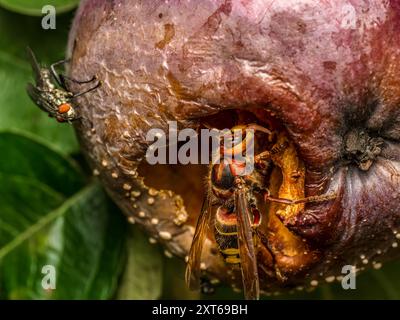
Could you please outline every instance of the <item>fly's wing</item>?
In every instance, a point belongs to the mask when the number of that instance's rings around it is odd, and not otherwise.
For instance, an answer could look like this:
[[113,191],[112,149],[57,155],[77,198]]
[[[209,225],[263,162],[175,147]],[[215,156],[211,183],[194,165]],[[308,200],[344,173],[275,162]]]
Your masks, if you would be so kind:
[[41,92],[33,85],[29,82],[26,89],[28,94],[32,100],[39,108],[52,116],[53,116],[57,115],[57,111],[41,96]]
[[201,272],[200,267],[202,250],[204,242],[206,238],[208,226],[211,225],[212,219],[212,213],[211,196],[207,195],[204,200],[199,218],[197,223],[195,232],[189,253],[188,261],[186,269],[185,278],[187,284],[190,289],[195,290],[199,289],[200,285],[200,278]]
[[39,64],[33,52],[30,48],[31,47],[27,47],[27,50],[28,58],[30,62],[34,76],[36,84],[39,86],[43,85],[42,84],[41,75],[40,71],[41,69]]
[[238,241],[238,245],[241,264],[241,269],[244,293],[246,299],[251,300],[259,299],[259,281],[257,263],[253,238],[253,233],[250,220],[250,214],[245,192],[244,187],[235,191],[235,205],[237,220]]

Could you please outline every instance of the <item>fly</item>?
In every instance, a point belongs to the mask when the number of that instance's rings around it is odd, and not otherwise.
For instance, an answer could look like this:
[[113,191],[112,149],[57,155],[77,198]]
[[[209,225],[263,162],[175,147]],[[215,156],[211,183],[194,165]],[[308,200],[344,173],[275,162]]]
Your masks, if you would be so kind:
[[[42,110],[48,113],[49,117],[55,118],[59,122],[71,122],[80,118],[72,103],[72,100],[96,89],[101,85],[101,81],[97,80],[97,76],[93,76],[90,80],[84,81],[79,81],[57,73],[55,68],[58,66],[66,63],[70,60],[62,60],[51,65],[50,68],[40,66],[32,50],[28,46],[27,50],[35,80],[35,84],[28,83],[27,88],[27,93],[35,104]],[[73,93],[67,88],[66,80],[81,85],[91,83],[98,81],[95,85],[88,89],[78,93]]]

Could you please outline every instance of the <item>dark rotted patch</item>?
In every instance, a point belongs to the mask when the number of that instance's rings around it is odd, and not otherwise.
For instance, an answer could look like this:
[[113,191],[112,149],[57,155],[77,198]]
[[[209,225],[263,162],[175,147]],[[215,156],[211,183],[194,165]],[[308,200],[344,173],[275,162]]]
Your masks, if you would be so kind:
[[366,171],[370,168],[374,161],[380,154],[385,143],[383,139],[379,137],[374,137],[364,129],[357,128],[349,131],[345,136],[345,142],[344,146],[345,158],[352,163],[356,164],[361,170]]

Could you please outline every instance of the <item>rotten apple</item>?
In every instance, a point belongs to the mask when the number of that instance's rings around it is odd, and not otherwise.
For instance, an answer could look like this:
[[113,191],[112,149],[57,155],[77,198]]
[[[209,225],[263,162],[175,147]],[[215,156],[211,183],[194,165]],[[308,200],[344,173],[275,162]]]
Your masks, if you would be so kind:
[[[291,0],[213,0],[169,1],[86,0],[81,3],[70,34],[69,53],[72,58],[69,75],[78,79],[90,78],[94,73],[103,83],[99,89],[78,99],[77,106],[81,116],[76,128],[82,147],[93,170],[132,223],[137,222],[148,232],[152,242],[159,241],[169,255],[187,257],[205,190],[203,181],[207,174],[207,165],[149,165],[143,158],[150,143],[145,136],[152,127],[168,131],[168,121],[177,121],[179,128],[200,128],[206,123],[216,128],[229,128],[237,124],[255,122],[270,128],[288,141],[287,148],[273,160],[274,169],[265,184],[274,195],[289,198],[317,196],[331,192],[337,194],[334,200],[293,206],[264,203],[262,233],[257,256],[261,290],[268,292],[301,286],[315,286],[340,276],[343,265],[352,265],[359,270],[369,267],[379,268],[383,262],[399,256],[400,204],[400,1],[329,0],[325,1]],[[223,281],[241,288],[240,277],[224,263],[210,234],[204,244],[202,266],[205,277],[213,283]]]

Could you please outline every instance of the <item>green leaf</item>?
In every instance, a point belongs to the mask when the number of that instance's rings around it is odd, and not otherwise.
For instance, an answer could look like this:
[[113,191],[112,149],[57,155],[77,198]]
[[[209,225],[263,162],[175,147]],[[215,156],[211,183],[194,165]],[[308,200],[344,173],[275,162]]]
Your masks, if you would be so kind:
[[[189,289],[185,281],[184,276],[186,267],[186,263],[180,259],[164,257],[163,287],[163,290],[161,299],[175,300],[179,299],[190,300],[196,300],[201,298],[201,294],[200,291],[192,290]],[[204,295],[204,299],[214,299],[215,295]],[[229,288],[230,292],[232,290]]]
[[47,5],[51,5],[55,7],[57,14],[59,14],[70,10],[76,7],[80,0],[54,0],[50,1],[46,0],[0,0],[0,6],[3,6],[5,8],[22,14],[39,16],[42,15],[42,8]]
[[369,270],[356,277],[356,289],[352,290],[353,289],[344,290],[339,282],[329,287],[331,295],[322,298],[345,299],[389,299],[396,300],[400,299],[400,283],[399,279],[400,261],[394,261],[387,264],[380,270]]
[[29,44],[37,55],[39,60],[47,64],[64,58],[69,26],[70,26],[71,14],[57,18],[57,30],[42,30],[41,25],[41,19],[27,16],[22,16],[0,9],[0,27],[1,32],[0,45],[0,129],[6,129],[15,128],[28,131],[46,139],[62,153],[67,154],[78,150],[78,144],[72,128],[69,124],[61,124],[50,118],[35,105],[29,98],[26,92],[26,84],[33,81],[32,72],[26,56],[26,48]]
[[117,298],[123,300],[146,299],[156,299],[160,297],[162,289],[162,256],[158,247],[149,243],[147,237],[138,229],[131,227],[127,237],[126,245],[127,251],[127,261],[125,269],[117,295]]
[[14,131],[0,131],[0,147],[2,158],[0,161],[0,173],[16,175],[38,180],[45,184],[56,191],[68,196],[73,194],[86,183],[83,173],[76,163],[64,156],[60,155],[50,146],[29,134],[12,130]]
[[[15,299],[104,299],[109,298],[114,294],[124,259],[124,246],[125,224],[121,214],[110,202],[100,187],[95,182],[83,187],[80,172],[71,161],[35,141],[31,141],[26,137],[10,133],[0,133],[0,152],[5,155],[9,152],[14,152],[11,157],[0,157],[0,294],[2,298]],[[56,273],[55,280],[56,288],[52,290],[43,290],[42,281],[45,276],[42,272],[43,266],[53,266]],[[9,160],[14,158],[21,162],[21,166],[10,164]],[[26,160],[21,156],[24,149]],[[42,161],[46,162],[42,166],[37,163]]]
[[341,282],[337,282],[330,284],[323,284],[315,290],[311,292],[301,292],[297,291],[293,294],[286,294],[277,296],[278,299],[316,299],[331,300],[335,299],[346,300],[354,300],[369,299],[367,300],[383,299],[400,300],[400,283],[399,279],[400,261],[393,261],[384,265],[382,269],[378,270],[371,269],[356,276],[356,289],[343,289]]

